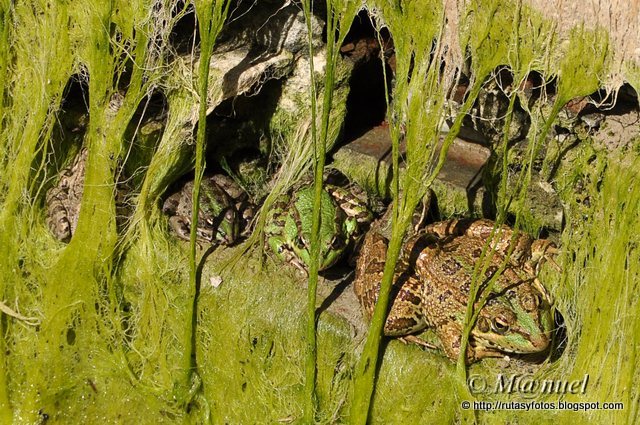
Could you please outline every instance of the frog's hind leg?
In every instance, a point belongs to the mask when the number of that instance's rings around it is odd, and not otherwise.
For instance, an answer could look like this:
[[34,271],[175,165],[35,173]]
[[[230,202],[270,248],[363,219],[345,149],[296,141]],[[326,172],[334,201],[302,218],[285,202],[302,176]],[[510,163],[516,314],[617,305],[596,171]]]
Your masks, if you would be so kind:
[[559,255],[560,251],[553,242],[543,239],[534,240],[531,246],[531,257],[526,266],[530,267],[532,272],[536,275],[538,275],[539,270],[543,263],[548,262],[557,272],[562,272],[562,270],[558,263],[555,261],[555,257]]
[[47,225],[56,238],[57,239],[63,242],[70,242],[72,231],[72,227],[69,218],[69,213],[64,203],[67,199],[67,195],[59,191],[50,191],[47,197],[46,203],[48,204],[48,216],[46,222]]
[[366,204],[363,200],[349,191],[337,186],[330,184],[325,185],[325,189],[334,199],[337,203],[340,209],[349,217],[354,219],[358,224],[369,223],[372,221],[373,217]]
[[493,234],[495,236],[496,229],[500,231],[500,238],[495,242],[500,243],[510,242],[514,231],[507,226],[503,225],[499,226],[494,222],[488,219],[464,218],[459,219],[452,219],[433,223],[427,226],[426,230],[431,233],[435,233],[439,238],[465,236],[476,237],[485,240],[489,240]]
[[417,234],[425,227],[427,219],[431,209],[432,202],[435,197],[435,195],[432,189],[429,189],[414,212],[412,218],[413,233]]
[[415,342],[410,338],[411,334],[421,331],[427,327],[427,321],[422,311],[421,282],[413,275],[399,275],[394,283],[391,296],[392,296],[391,308],[387,317],[384,329],[385,335],[405,338],[407,342]]

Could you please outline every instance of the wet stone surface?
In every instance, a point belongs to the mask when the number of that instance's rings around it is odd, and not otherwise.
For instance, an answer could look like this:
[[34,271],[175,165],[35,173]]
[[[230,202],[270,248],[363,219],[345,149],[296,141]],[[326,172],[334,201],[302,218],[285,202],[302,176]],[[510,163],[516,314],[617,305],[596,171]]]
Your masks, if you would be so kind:
[[[390,198],[389,187],[391,176],[391,142],[388,126],[377,126],[367,132],[359,138],[339,149],[334,155],[334,165],[342,172],[363,186],[386,198]],[[443,205],[445,214],[459,212],[460,208],[465,209],[469,198],[472,204],[477,196],[470,196],[470,192],[477,192],[478,186],[481,181],[482,169],[490,157],[490,150],[482,145],[456,137],[448,151],[446,160],[437,178],[433,188],[438,198],[442,198],[439,194],[447,193],[447,204],[455,198],[460,205]],[[466,131],[470,138],[479,138],[478,134]],[[401,155],[405,153],[401,146]],[[443,134],[440,143],[445,139]]]
[[[459,134],[464,137],[456,137],[449,149],[444,165],[432,186],[440,214],[444,217],[454,216],[491,214],[491,208],[486,205],[489,194],[482,181],[483,168],[487,163],[491,154],[490,149],[478,142],[482,136],[473,130],[464,128]],[[391,143],[388,126],[376,126],[359,138],[339,149],[334,155],[334,166],[357,183],[384,198],[390,198],[391,164]],[[530,212],[541,226],[551,230],[561,231],[563,222],[563,208],[558,196],[551,185],[541,180],[534,179],[521,206],[513,204],[512,208],[523,208]],[[516,176],[509,175],[510,183],[515,184]],[[405,153],[401,145],[401,154]]]

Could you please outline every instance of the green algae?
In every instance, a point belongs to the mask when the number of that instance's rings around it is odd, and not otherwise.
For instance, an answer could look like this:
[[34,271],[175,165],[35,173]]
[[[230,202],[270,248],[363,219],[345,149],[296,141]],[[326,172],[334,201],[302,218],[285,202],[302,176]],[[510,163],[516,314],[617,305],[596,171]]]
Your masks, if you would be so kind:
[[[189,282],[187,249],[166,236],[166,224],[157,203],[171,181],[194,166],[186,143],[192,135],[192,88],[174,80],[165,88],[170,112],[167,125],[153,156],[140,156],[143,177],[133,190],[134,215],[125,234],[116,233],[114,189],[120,177],[119,160],[129,147],[123,135],[137,106],[151,85],[163,85],[164,56],[147,52],[152,33],[163,35],[147,2],[5,2],[0,2],[0,91],[2,95],[0,144],[0,290],[3,302],[20,315],[36,319],[39,326],[3,312],[0,387],[0,422],[35,423],[49,418],[49,423],[130,422],[169,423],[183,422],[246,423],[300,422],[304,412],[305,298],[300,279],[268,260],[261,272],[258,257],[236,257],[245,247],[228,252],[214,251],[205,263],[194,333],[199,381],[183,365],[192,339],[187,327],[194,299]],[[624,401],[623,412],[502,412],[463,416],[458,407],[466,395],[459,390],[459,376],[446,358],[392,341],[383,349],[370,418],[371,423],[479,421],[491,423],[552,421],[562,423],[577,421],[632,423],[638,418],[638,308],[639,262],[637,152],[628,152],[626,158],[605,155],[584,141],[551,178],[563,201],[567,224],[561,236],[561,274],[546,268],[542,276],[565,320],[567,342],[560,358],[542,365],[538,376],[577,378],[591,374],[588,395],[566,395],[568,401]],[[471,95],[496,66],[509,64],[519,82],[529,70],[540,70],[547,79],[558,77],[558,94],[552,109],[530,108],[534,123],[528,137],[530,162],[544,144],[558,109],[570,98],[591,93],[606,82],[608,47],[605,35],[577,27],[564,42],[551,25],[527,9],[497,2],[471,2],[461,28],[462,50],[469,53],[476,80]],[[76,151],[53,144],[61,101],[71,74],[88,76],[90,124],[84,139],[90,153],[79,231],[67,247],[53,241],[44,224],[43,199],[57,169],[47,155],[55,153],[57,163],[68,162]],[[347,422],[353,398],[350,388],[359,347],[345,321],[324,312],[319,316],[316,397],[318,423]],[[284,191],[313,165],[305,98],[296,114],[280,111],[270,123],[285,145],[280,190]],[[439,2],[405,2],[405,8],[387,23],[398,44],[399,75],[407,75],[413,48],[403,47],[401,40],[424,30],[424,52],[431,52],[431,41],[441,34],[415,24],[418,7],[433,6],[436,18]],[[402,96],[409,101],[397,121],[414,120],[405,130],[409,141],[422,141],[437,130],[414,125],[434,122],[419,111],[420,101],[440,95],[440,91]],[[328,132],[328,149],[337,140],[344,112],[345,84],[349,68],[339,70]],[[472,366],[468,373],[494,376],[501,365],[493,360]],[[243,276],[224,265],[231,256],[256,269]],[[115,111],[108,104],[126,79],[127,88],[121,108]],[[541,226],[518,205],[521,227],[532,231]],[[497,197],[499,208],[528,189],[525,181],[517,191]],[[389,17],[390,2],[376,2],[384,19]],[[630,65],[629,80],[637,89],[638,79]],[[499,399],[495,394],[477,395],[478,401]],[[525,99],[524,93],[515,89],[511,98]],[[579,181],[585,188],[577,195],[574,187]],[[223,280],[219,287],[211,286],[218,276]]]
[[[205,272],[212,276],[220,276],[223,282],[217,287],[208,284],[202,291],[199,314],[202,324],[199,328],[199,356],[202,365],[204,396],[210,401],[213,423],[230,422],[251,423],[299,422],[303,419],[307,395],[304,388],[306,345],[306,295],[302,285],[304,281],[293,268],[285,270],[271,260],[267,260],[262,270],[258,256],[247,257],[245,272],[242,277],[222,271],[219,264],[207,264]],[[353,342],[349,336],[348,325],[342,320],[322,313],[318,326],[317,379],[316,390],[317,402],[316,419],[318,423],[336,423],[343,416],[350,368],[352,362]],[[234,254],[222,252],[222,258]]]
[[317,353],[316,321],[318,275],[320,264],[320,239],[319,234],[321,229],[323,181],[331,112],[339,50],[343,43],[359,6],[358,1],[327,1],[327,35],[322,105],[319,126],[317,120],[318,114],[316,102],[317,97],[315,80],[313,27],[311,17],[312,4],[308,1],[302,2],[307,28],[309,67],[311,79],[309,94],[311,102],[311,140],[313,149],[314,185],[314,193],[310,247],[310,257],[308,287],[306,327],[306,341],[307,349],[305,365],[305,389],[306,397],[304,421],[310,423],[315,421],[316,401]]
[[[565,317],[569,338],[566,351],[570,354],[563,357],[554,368],[573,378],[588,373],[593,384],[588,394],[590,401],[623,401],[625,409],[614,414],[603,411],[591,411],[584,414],[586,418],[598,422],[615,417],[622,423],[632,423],[636,417],[637,390],[638,364],[636,355],[638,330],[635,314],[639,304],[638,289],[640,279],[637,225],[640,221],[638,214],[638,185],[634,184],[639,159],[615,155],[607,159],[602,152],[595,157],[587,156],[589,166],[582,168],[582,178],[589,181],[588,193],[599,193],[593,200],[592,208],[585,212],[579,198],[571,200],[572,207],[587,213],[580,219],[571,220],[563,235],[563,262],[565,269],[557,286],[559,308],[567,312]],[[573,395],[567,400],[578,401],[580,397]]]
[[231,1],[221,1],[202,0],[193,2],[200,36],[200,53],[198,69],[197,91],[199,100],[197,133],[195,151],[194,183],[192,193],[193,204],[191,214],[190,247],[189,263],[190,267],[189,278],[189,291],[186,298],[192,302],[186,304],[183,336],[181,365],[185,373],[181,388],[176,388],[176,396],[178,403],[186,405],[193,399],[199,380],[196,352],[195,336],[197,321],[197,306],[200,281],[198,277],[198,266],[196,262],[196,242],[199,210],[200,188],[205,166],[204,154],[207,134],[206,127],[208,104],[210,65],[210,60],[215,43],[226,19]]
[[[365,424],[369,415],[380,351],[383,328],[388,309],[395,266],[403,240],[415,208],[422,199],[444,163],[446,151],[459,130],[461,119],[457,119],[438,154],[436,147],[443,118],[446,83],[442,85],[439,60],[432,60],[430,56],[440,58],[443,53],[443,47],[438,37],[445,20],[441,6],[435,2],[417,2],[400,5],[380,4],[381,13],[393,36],[396,55],[396,65],[394,97],[388,112],[392,145],[392,178],[391,189],[394,196],[391,219],[392,229],[380,290],[363,350],[355,369],[353,389],[354,397],[351,409],[350,422],[358,424]],[[406,146],[406,170],[401,182],[399,178],[399,149],[401,133]],[[404,16],[411,16],[420,22],[429,23],[415,32],[404,21]],[[434,167],[432,158],[437,155],[438,162]],[[475,98],[466,103],[469,108]]]
[[[2,57],[12,59],[7,65],[2,92],[11,99],[3,103],[2,115],[3,128],[1,140],[3,154],[0,160],[0,171],[2,175],[2,212],[0,216],[0,240],[1,248],[0,273],[3,277],[0,290],[3,299],[19,300],[22,304],[17,307],[22,313],[29,312],[28,316],[42,317],[42,291],[29,291],[28,280],[16,266],[22,258],[36,252],[35,247],[23,243],[30,239],[33,220],[30,210],[29,188],[31,184],[31,163],[42,148],[42,136],[46,136],[53,126],[55,113],[61,100],[62,90],[71,73],[69,42],[66,31],[67,9],[63,6],[54,8],[54,13],[48,14],[46,19],[39,19],[39,14],[45,6],[37,3],[33,9],[25,5],[18,5],[5,15],[4,26],[12,26],[14,22],[36,29],[34,33],[10,33],[6,39],[19,49]],[[10,422],[13,415],[12,407],[16,401],[11,388],[18,389],[20,404],[24,403],[26,418],[32,417],[35,395],[25,383],[30,381],[46,385],[40,378],[37,364],[29,368],[20,368],[22,380],[15,382],[7,368],[3,367],[0,382],[3,386],[0,415],[5,423]],[[2,365],[11,365],[15,359],[5,353],[17,351],[28,357],[35,355],[34,344],[38,338],[33,329],[23,329],[16,335],[10,331],[20,322],[14,324],[3,320],[3,335],[13,335],[5,340],[7,350],[2,350]],[[51,48],[34,53],[30,51],[34,41],[43,45],[50,44],[52,40],[58,40]],[[34,81],[49,82],[32,87]],[[31,261],[37,261],[38,256],[34,256]],[[3,46],[8,51],[9,43]]]

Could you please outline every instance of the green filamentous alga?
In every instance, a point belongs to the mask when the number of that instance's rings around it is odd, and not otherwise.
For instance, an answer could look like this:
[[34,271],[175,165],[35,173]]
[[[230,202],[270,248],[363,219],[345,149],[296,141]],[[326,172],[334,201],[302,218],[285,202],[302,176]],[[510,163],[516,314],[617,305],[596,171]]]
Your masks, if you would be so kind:
[[[87,1],[0,0],[0,315],[0,422],[119,422],[180,423],[186,421],[255,423],[296,422],[312,415],[318,423],[374,423],[478,421],[486,423],[555,421],[560,424],[577,421],[633,423],[638,420],[640,322],[637,318],[640,285],[638,149],[620,155],[601,152],[584,139],[570,155],[550,155],[541,175],[559,194],[565,208],[565,226],[559,240],[561,273],[544,267],[540,278],[553,295],[564,331],[559,350],[537,372],[542,379],[580,379],[589,374],[588,401],[620,401],[626,403],[623,411],[463,413],[460,400],[472,400],[461,379],[464,373],[494,378],[502,360],[485,360],[460,373],[445,357],[391,341],[381,350],[379,336],[386,305],[381,303],[363,353],[349,323],[324,311],[318,316],[317,334],[303,325],[316,316],[313,284],[307,296],[297,278],[268,257],[262,269],[248,247],[262,245],[262,213],[247,246],[215,250],[201,263],[201,256],[170,237],[158,202],[170,184],[195,165],[202,171],[203,136],[198,137],[199,159],[190,157],[196,119],[191,114],[207,80],[209,98],[219,89],[224,76],[206,76],[206,58],[198,72],[198,57],[207,58],[227,13],[240,20],[229,2],[213,1],[179,4],[146,0]],[[394,227],[385,282],[387,287],[411,210],[433,182],[442,153],[434,150],[449,88],[465,69],[471,78],[464,105],[452,123],[452,138],[485,81],[499,67],[509,67],[515,81],[506,93],[512,110],[517,104],[532,117],[523,157],[514,155],[506,139],[496,150],[498,164],[490,177],[496,180],[499,219],[514,211],[519,229],[535,230],[541,225],[522,202],[552,131],[556,116],[570,98],[587,95],[608,84],[612,52],[606,29],[572,28],[567,31],[522,3],[501,0],[456,2],[452,8],[437,0],[369,1],[365,3],[377,26],[386,26],[394,39],[396,67],[388,118],[394,148],[393,163]],[[317,58],[328,55],[326,68],[315,67],[315,95],[301,98],[296,111],[278,108],[270,124],[271,135],[280,137],[280,169],[263,207],[267,208],[315,165],[321,170],[325,154],[338,140],[345,113],[350,69],[339,59],[339,47],[361,2],[328,1],[335,11],[329,46],[313,50]],[[78,232],[68,246],[56,242],[46,227],[44,206],[47,189],[57,184],[60,166],[72,162],[78,139],[90,150]],[[144,98],[152,92],[165,96],[168,110],[165,132],[150,154],[136,155],[137,144],[125,136]],[[115,189],[130,158],[137,158],[135,182],[127,199],[135,210],[123,234],[116,229]],[[177,59],[171,36],[188,13],[197,14],[199,33],[191,56]],[[89,124],[66,129],[61,122],[70,105],[69,91],[83,89]],[[532,102],[523,84],[531,70],[538,72],[554,98]],[[194,65],[198,78],[175,78],[177,63]],[[626,78],[633,87],[640,88],[638,66],[625,63]],[[399,146],[402,139],[407,143],[406,174],[399,174]],[[521,180],[507,185],[509,168],[519,167]],[[318,100],[317,120],[310,120],[311,100]],[[197,265],[202,263],[200,292],[196,291]],[[514,399],[484,393],[481,400]],[[558,402],[557,396],[542,394],[535,399]],[[587,401],[582,395],[565,395],[568,401]],[[315,336],[315,356],[307,345]],[[510,369],[519,373],[521,364],[512,362]]]

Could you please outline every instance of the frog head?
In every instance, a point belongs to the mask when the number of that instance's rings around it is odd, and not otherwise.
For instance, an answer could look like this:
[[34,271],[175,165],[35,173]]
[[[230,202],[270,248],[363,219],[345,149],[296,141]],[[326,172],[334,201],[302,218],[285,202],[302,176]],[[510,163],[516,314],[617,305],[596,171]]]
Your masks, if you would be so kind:
[[553,317],[550,304],[550,298],[542,286],[537,286],[527,281],[518,284],[489,298],[487,302],[481,309],[476,323],[471,332],[476,358],[499,356],[505,353],[527,354],[545,351],[549,347],[553,322]]

